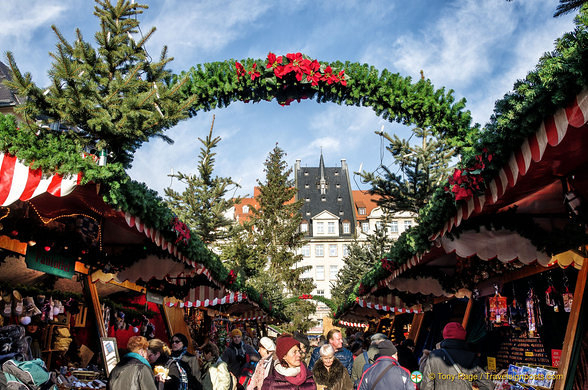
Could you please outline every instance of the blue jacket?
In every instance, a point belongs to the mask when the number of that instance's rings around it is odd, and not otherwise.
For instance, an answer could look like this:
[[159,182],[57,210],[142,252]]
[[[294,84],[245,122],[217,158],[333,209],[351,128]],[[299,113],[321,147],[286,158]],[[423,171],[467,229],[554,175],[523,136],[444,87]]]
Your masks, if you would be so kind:
[[[359,383],[358,390],[416,390],[417,388],[416,384],[410,380],[411,373],[406,369],[399,365],[398,361],[392,357],[388,356],[380,356],[374,363],[374,364],[365,371],[362,376]],[[374,383],[382,373],[385,370],[391,366],[380,379],[377,383]]]
[[[350,376],[351,375],[353,364],[354,358],[353,360],[353,355],[349,350],[345,348],[341,348],[335,352],[335,356],[343,365],[347,370]],[[312,352],[310,361],[308,367],[311,371],[320,357],[320,347],[316,347]]]

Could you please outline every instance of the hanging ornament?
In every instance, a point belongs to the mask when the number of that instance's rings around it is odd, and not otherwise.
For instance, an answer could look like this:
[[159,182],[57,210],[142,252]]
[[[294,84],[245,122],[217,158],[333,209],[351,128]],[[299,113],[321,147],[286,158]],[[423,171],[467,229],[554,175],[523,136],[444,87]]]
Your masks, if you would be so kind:
[[564,285],[564,292],[562,295],[564,310],[564,311],[569,313],[572,309],[573,299],[573,295],[569,290],[568,280],[567,276],[564,271],[563,281]]
[[535,310],[534,293],[532,288],[530,288],[528,297],[526,301],[527,313],[527,319],[529,335],[530,337],[534,337],[537,330],[537,324],[535,314]]
[[498,291],[498,287],[495,283],[494,287],[495,291],[495,295],[489,299],[489,303],[490,321],[495,326],[500,326],[507,321],[507,298],[500,295]]

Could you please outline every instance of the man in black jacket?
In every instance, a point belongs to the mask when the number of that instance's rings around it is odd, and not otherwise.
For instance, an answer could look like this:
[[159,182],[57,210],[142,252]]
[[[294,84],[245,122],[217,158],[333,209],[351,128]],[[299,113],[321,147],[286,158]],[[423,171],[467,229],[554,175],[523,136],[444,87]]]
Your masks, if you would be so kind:
[[444,327],[443,334],[444,339],[440,344],[440,348],[430,352],[429,356],[425,364],[423,372],[423,378],[420,388],[422,390],[449,390],[472,389],[472,383],[477,385],[480,390],[491,390],[495,388],[489,375],[480,367],[476,354],[468,349],[466,342],[466,331],[460,323],[456,322],[451,322]]
[[253,347],[247,344],[242,341],[242,332],[238,329],[233,329],[229,335],[231,338],[231,342],[224,352],[221,358],[223,361],[227,363],[229,371],[237,378],[245,374],[245,372],[249,367],[253,367],[252,362],[256,362],[259,361],[260,357]]

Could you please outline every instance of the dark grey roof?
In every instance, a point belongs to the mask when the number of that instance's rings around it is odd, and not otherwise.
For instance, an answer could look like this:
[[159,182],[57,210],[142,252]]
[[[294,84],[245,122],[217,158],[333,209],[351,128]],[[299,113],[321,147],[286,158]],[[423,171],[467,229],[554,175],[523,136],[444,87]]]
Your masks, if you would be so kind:
[[[354,212],[348,169],[346,163],[342,163],[342,167],[325,167],[321,153],[319,167],[301,167],[297,161],[295,172],[297,191],[297,197],[304,201],[301,210],[303,219],[309,223],[309,234],[312,234],[312,218],[325,210],[339,217],[339,231],[343,236],[349,237],[355,233]],[[342,221],[348,221],[351,225],[350,233],[343,235],[342,232]],[[325,184],[325,191],[321,194],[321,183]]]
[[13,106],[19,104],[19,101],[17,97],[4,83],[5,80],[12,80],[10,68],[0,61],[0,106]]

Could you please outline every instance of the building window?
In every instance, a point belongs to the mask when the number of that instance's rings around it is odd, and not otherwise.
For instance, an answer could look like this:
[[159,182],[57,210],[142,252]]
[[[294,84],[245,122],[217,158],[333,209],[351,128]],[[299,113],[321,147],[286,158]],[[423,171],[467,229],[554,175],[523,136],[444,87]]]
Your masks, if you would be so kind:
[[244,205],[242,209],[243,214],[248,214],[249,212],[249,206],[245,205]]
[[328,224],[327,229],[328,227],[328,234],[335,234],[335,222],[329,222],[326,224]]
[[362,232],[366,233],[369,232],[369,222],[362,222],[361,226]]
[[312,278],[312,267],[308,267],[300,276],[300,278],[304,279],[308,278]]
[[340,210],[339,213],[339,215],[344,215],[344,211],[342,210]]
[[320,296],[324,296],[324,290],[320,289],[321,290],[316,290],[316,294],[314,295]]
[[397,233],[398,231],[398,221],[391,221],[390,224],[390,231],[393,233]]
[[304,176],[308,176],[309,175],[308,171],[304,171]]
[[350,223],[348,222],[344,222],[343,225],[343,234],[350,234]]
[[324,223],[322,222],[317,222],[316,224],[317,230],[317,234],[324,234]]
[[310,211],[306,211],[306,215],[309,216],[310,216],[311,212],[310,214]]
[[322,196],[321,199],[322,202],[326,202],[326,197],[324,196]]
[[340,188],[340,183],[336,183],[336,188]]
[[329,279],[331,280],[335,280],[337,279],[338,269],[337,265],[330,265],[329,272],[330,270],[330,275]]
[[332,257],[336,257],[337,255],[337,244],[330,244],[329,247],[329,256]]
[[310,202],[310,197],[306,197],[305,200],[306,202]]
[[315,245],[315,256],[319,257],[323,257],[324,255],[324,249],[323,244],[319,244]]
[[407,230],[412,227],[412,221],[410,220],[405,220],[404,223],[404,229]]
[[306,182],[304,186],[307,190],[309,188],[309,184],[307,183]]
[[309,257],[310,255],[310,245],[307,244],[307,245],[302,246],[302,255],[305,257]]
[[382,228],[382,222],[380,221],[376,221],[375,226],[376,230],[381,230]]
[[335,176],[338,176],[339,175],[339,171],[335,171]]
[[[316,266],[316,272],[315,277],[316,275],[316,280],[324,280],[325,278],[325,273],[324,266]],[[318,290],[317,291],[318,293]],[[324,295],[324,292],[323,293]]]
[[304,233],[304,232],[308,232],[308,223],[304,222],[300,224],[300,231]]
[[343,256],[345,257],[349,256],[349,247],[346,245],[344,245],[343,248]]
[[340,195],[337,199],[338,202],[342,202],[342,198]]
[[365,207],[361,207],[359,208],[358,209],[358,214],[361,215],[366,215],[366,209]]

